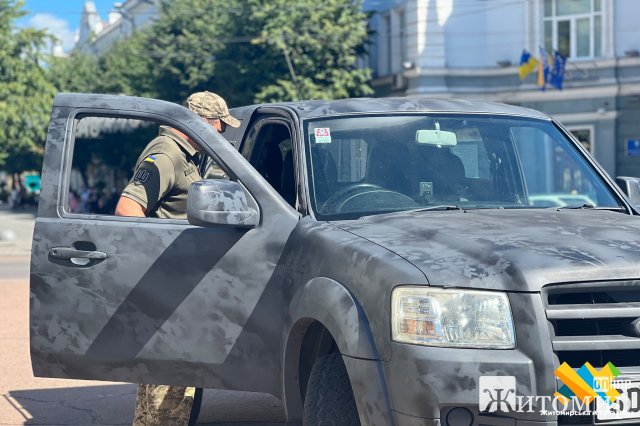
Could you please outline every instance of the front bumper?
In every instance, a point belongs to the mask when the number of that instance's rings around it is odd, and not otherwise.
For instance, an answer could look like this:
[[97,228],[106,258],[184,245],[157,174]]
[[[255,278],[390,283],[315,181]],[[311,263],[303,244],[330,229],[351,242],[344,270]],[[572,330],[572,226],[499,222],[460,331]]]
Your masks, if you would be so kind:
[[[393,411],[394,424],[396,426],[446,426],[448,423],[446,417],[442,419],[426,419],[416,417]],[[473,424],[473,425],[492,426],[503,426],[507,425],[512,426],[555,426],[558,424],[554,421],[546,422],[527,421],[521,420],[517,421],[512,419],[502,418],[485,418]],[[450,423],[448,424],[455,424],[455,426],[467,426],[462,424]]]
[[[592,342],[602,359],[593,361],[594,366],[604,367],[605,348],[597,336],[569,340],[565,336],[572,336],[573,330],[563,323],[561,329],[547,318],[548,314],[539,293],[509,293],[516,334],[516,350],[500,350],[444,348],[395,343],[390,343],[391,355],[389,362],[369,361],[352,359],[346,363],[361,413],[371,413],[362,424],[429,425],[455,426],[496,425],[557,425],[592,424],[593,418],[589,415],[570,416],[565,414],[557,416],[542,411],[555,411],[550,402],[561,383],[556,381],[555,372],[562,360],[568,356],[566,349],[578,349],[567,363],[576,370],[593,355],[589,352],[580,352],[584,341]],[[497,391],[503,384],[496,387],[486,386],[488,380],[494,380],[486,376],[511,377],[517,400],[515,407],[488,413],[479,411],[481,391],[492,400],[499,398]],[[623,375],[638,377],[640,371],[631,351],[609,351],[606,356],[615,356],[615,365],[620,365]],[[602,314],[603,308],[596,305],[597,315],[588,312],[594,307],[575,305],[555,307],[554,315],[596,317]],[[619,420],[608,424],[639,424],[638,422]],[[371,421],[381,418],[380,414],[385,408],[387,413],[383,422]],[[591,284],[587,291],[609,291],[611,287],[591,289]],[[380,377],[380,387],[372,386],[374,377]],[[585,290],[579,288],[569,290],[578,295]],[[621,339],[627,346],[632,339]],[[526,398],[524,410],[520,398]],[[556,337],[557,329],[563,333]],[[492,402],[494,409],[498,404]]]
[[458,415],[466,410],[473,418],[473,424],[502,425],[539,424],[556,424],[555,417],[541,415],[534,405],[534,412],[513,412],[497,415],[483,415],[478,413],[480,388],[479,384],[481,376],[514,376],[516,383],[516,395],[552,395],[556,391],[553,354],[545,313],[538,294],[517,293],[509,295],[516,328],[517,348],[512,350],[498,350],[442,348],[393,343],[391,361],[381,363],[391,407],[400,424],[414,424],[415,419],[431,419],[419,424],[440,424],[444,426],[456,419],[466,417],[449,415],[453,409],[459,408]]

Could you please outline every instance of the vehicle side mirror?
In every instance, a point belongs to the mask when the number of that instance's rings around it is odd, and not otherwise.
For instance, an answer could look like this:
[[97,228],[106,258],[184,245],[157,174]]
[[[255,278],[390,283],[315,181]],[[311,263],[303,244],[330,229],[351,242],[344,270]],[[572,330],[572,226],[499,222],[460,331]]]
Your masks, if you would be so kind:
[[187,217],[190,224],[205,227],[227,226],[234,227],[245,227],[249,228],[257,226],[260,220],[260,216],[256,202],[252,198],[248,198],[243,188],[238,182],[220,179],[213,179],[200,181],[190,184],[187,201]]
[[630,203],[636,206],[640,206],[640,178],[619,176],[615,179],[617,184],[627,196]]

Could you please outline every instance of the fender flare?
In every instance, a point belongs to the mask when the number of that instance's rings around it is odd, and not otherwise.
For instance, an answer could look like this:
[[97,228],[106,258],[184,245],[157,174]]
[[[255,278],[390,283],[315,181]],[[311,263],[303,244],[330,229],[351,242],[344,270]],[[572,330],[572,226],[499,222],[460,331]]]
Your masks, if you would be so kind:
[[288,421],[295,421],[302,418],[302,401],[299,385],[299,360],[301,344],[308,326],[314,321],[322,324],[329,332],[335,341],[344,360],[354,391],[354,395],[363,424],[392,424],[390,406],[378,352],[365,313],[345,286],[334,280],[324,277],[317,277],[309,281],[303,286],[299,287],[290,300],[284,339],[283,380],[283,400]]
[[342,355],[363,359],[375,360],[379,358],[366,316],[363,311],[349,291],[337,281],[323,277],[318,277],[312,279],[297,290],[290,302],[289,307],[288,335],[295,331],[296,325],[309,319],[320,322],[332,335]]

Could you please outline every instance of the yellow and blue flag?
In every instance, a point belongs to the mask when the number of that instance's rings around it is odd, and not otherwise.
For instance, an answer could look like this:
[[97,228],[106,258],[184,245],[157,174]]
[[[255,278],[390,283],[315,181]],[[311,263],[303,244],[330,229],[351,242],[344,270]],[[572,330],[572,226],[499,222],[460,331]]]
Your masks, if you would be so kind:
[[550,67],[549,78],[549,84],[550,84],[559,90],[562,90],[565,70],[566,61],[566,57],[565,57],[557,51],[554,51],[552,66]]
[[540,47],[540,57],[538,65],[538,76],[537,85],[543,92],[546,88],[546,85],[549,80],[549,75],[551,70],[553,58],[546,52],[544,48]]
[[528,75],[535,70],[536,66],[538,65],[538,61],[525,49],[522,53],[518,70],[518,72],[520,79],[524,79]]
[[154,155],[148,155],[144,160],[144,162],[154,163],[156,160],[156,156]]

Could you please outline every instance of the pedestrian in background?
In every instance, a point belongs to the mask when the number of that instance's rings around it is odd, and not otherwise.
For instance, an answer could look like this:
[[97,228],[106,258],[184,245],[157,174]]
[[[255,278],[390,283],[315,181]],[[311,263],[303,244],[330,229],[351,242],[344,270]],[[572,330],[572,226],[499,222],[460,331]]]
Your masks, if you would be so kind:
[[10,197],[10,208],[15,209],[16,209],[21,206],[20,205],[20,192],[18,188],[17,188],[14,183],[14,187],[12,189]]

